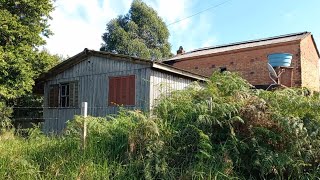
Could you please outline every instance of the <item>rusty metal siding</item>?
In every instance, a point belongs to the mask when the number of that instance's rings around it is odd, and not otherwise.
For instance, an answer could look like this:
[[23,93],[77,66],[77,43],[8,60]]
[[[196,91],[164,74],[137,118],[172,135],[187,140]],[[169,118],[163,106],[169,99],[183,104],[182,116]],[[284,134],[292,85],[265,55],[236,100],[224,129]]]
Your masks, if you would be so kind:
[[105,116],[109,114],[118,113],[119,107],[108,105],[108,95],[109,91],[108,87],[109,83],[109,77],[135,75],[135,80],[136,92],[135,96],[136,106],[125,106],[129,109],[138,109],[148,111],[149,109],[149,89],[150,65],[140,64],[125,61],[108,59],[100,57],[91,57],[85,60],[65,71],[59,74],[47,82],[44,89],[44,106],[49,107],[49,89],[50,85],[74,81],[78,82],[78,108],[44,108],[44,118],[45,120],[43,128],[44,132],[49,133],[55,131],[60,132],[65,128],[67,120],[72,120],[74,116],[80,114],[80,110],[81,102],[88,101],[88,115],[95,116]]
[[150,75],[150,97],[149,101],[150,109],[152,109],[156,104],[158,99],[162,96],[167,96],[174,90],[182,90],[195,81],[195,80],[188,78],[184,78],[180,76],[175,75],[171,73],[155,70],[152,69]]

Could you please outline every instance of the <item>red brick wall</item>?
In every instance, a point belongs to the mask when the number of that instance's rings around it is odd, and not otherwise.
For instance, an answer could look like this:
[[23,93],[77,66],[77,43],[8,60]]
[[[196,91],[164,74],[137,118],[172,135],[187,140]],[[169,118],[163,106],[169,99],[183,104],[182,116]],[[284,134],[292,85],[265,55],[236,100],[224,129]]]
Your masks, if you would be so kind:
[[303,87],[307,87],[312,90],[317,91],[319,91],[320,86],[319,71],[320,73],[319,66],[319,58],[315,47],[312,39],[311,35],[309,35],[301,41],[300,48],[301,46],[301,67],[302,71],[301,75],[302,77],[302,85]]
[[267,55],[271,53],[289,53],[293,54],[292,68],[293,66],[292,72],[289,70],[284,73],[283,83],[287,85],[291,85],[290,79],[292,73],[292,85],[295,86],[301,86],[301,78],[300,71],[301,73],[300,54],[300,46],[299,41],[295,41],[290,43],[266,46],[242,50],[230,51],[226,53],[215,54],[203,57],[198,57],[191,59],[186,59],[174,62],[173,66],[191,71],[197,73],[208,76],[210,76],[214,70],[219,70],[219,67],[226,67],[228,71],[237,72],[244,78],[248,80],[251,84],[256,85],[267,85],[272,82],[269,77],[268,73],[267,64]]

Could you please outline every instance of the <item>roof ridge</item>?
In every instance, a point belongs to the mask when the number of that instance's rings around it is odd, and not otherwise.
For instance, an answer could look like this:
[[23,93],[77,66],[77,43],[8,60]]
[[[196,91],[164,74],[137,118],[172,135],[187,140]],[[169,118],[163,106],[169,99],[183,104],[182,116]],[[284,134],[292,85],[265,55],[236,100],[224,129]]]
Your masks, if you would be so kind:
[[265,38],[255,39],[246,41],[242,41],[231,43],[214,46],[212,46],[196,49],[185,53],[183,54],[188,54],[200,51],[212,49],[218,48],[222,48],[225,47],[238,45],[245,44],[253,43],[258,42],[271,40],[285,38],[295,36],[297,36],[310,33],[311,32],[305,31],[303,32],[293,33],[287,34],[276,36],[269,37]]
[[[91,56],[102,57],[106,59],[113,57],[114,59],[112,60],[117,60],[114,58],[122,59],[120,60],[128,61],[131,63],[139,63],[147,64],[151,65],[147,67],[154,67],[154,64],[158,64],[158,70],[160,68],[159,66],[163,66],[162,70],[192,78],[200,80],[204,80],[208,77],[189,71],[181,69],[159,62],[149,60],[137,57],[121,54],[115,54],[110,52],[102,51],[90,50],[92,49],[85,48],[84,50],[77,54],[71,57],[66,60],[61,62],[47,71],[47,72],[41,74],[36,80],[37,82],[41,82],[46,80],[47,79],[52,76],[60,73],[68,69],[82,61]],[[174,72],[171,70],[177,70],[182,72]],[[171,69],[170,71],[165,69],[167,68]]]

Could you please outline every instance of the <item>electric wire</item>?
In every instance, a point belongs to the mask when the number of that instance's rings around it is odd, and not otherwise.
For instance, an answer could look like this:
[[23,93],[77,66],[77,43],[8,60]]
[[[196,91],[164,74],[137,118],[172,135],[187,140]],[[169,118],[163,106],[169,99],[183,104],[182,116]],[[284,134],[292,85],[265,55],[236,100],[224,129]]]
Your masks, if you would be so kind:
[[233,0],[227,0],[223,2],[216,5],[215,5],[203,10],[191,15],[176,21],[169,24],[166,26],[170,26],[185,20],[200,14],[212,9],[216,8]]

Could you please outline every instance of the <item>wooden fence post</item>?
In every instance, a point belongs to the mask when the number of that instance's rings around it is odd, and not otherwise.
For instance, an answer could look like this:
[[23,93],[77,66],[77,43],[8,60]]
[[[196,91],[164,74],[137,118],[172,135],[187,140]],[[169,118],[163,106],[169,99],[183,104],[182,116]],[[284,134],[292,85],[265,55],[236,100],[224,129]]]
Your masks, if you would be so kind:
[[213,99],[211,96],[208,103],[210,112],[211,114],[213,111]]
[[87,128],[87,124],[86,119],[87,115],[88,103],[86,102],[82,102],[81,111],[81,115],[82,115],[84,119],[83,123],[82,138],[82,148],[84,149],[86,148],[86,144]]

